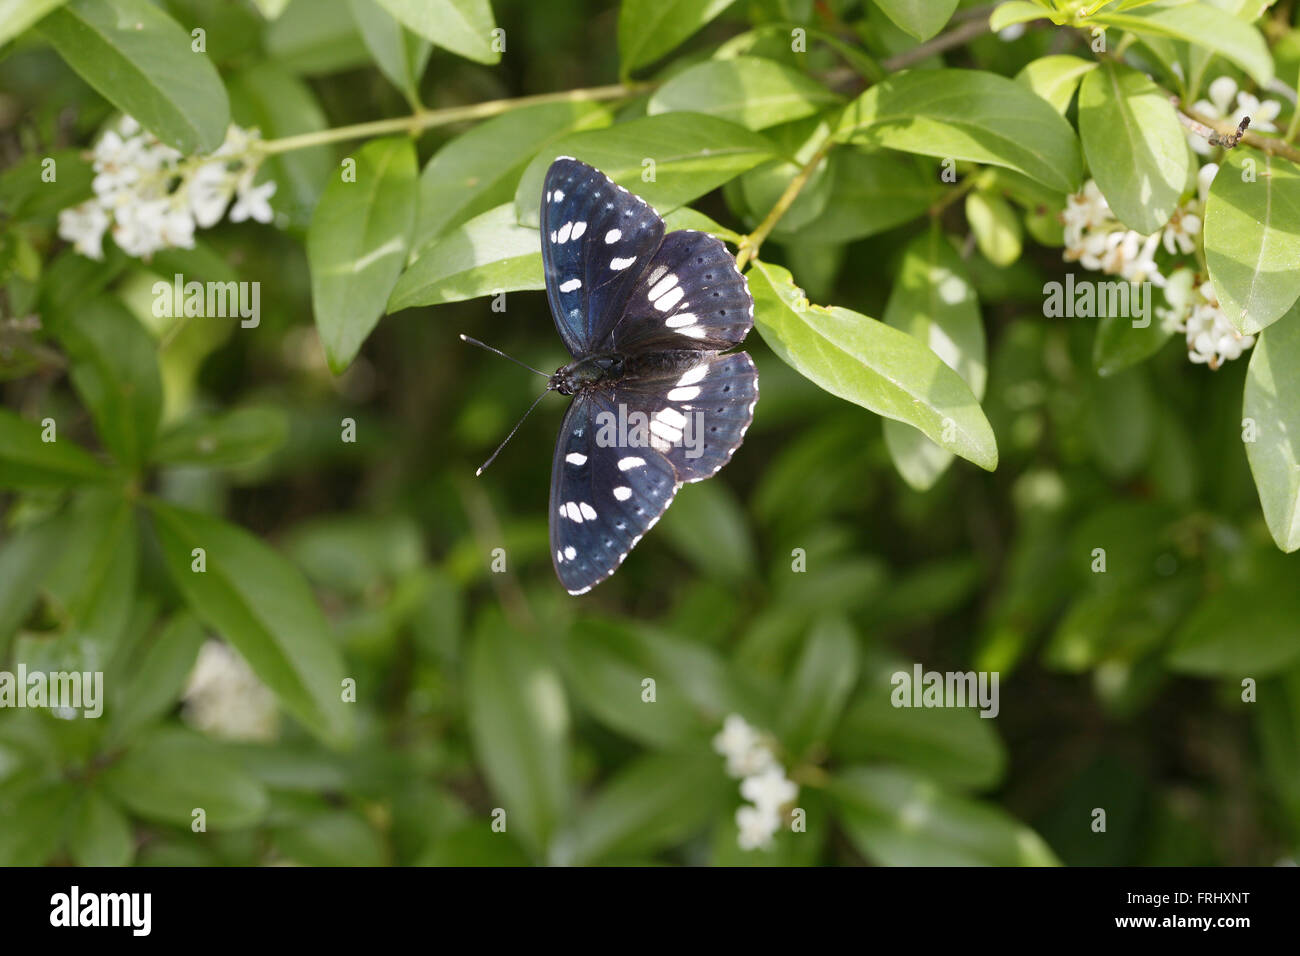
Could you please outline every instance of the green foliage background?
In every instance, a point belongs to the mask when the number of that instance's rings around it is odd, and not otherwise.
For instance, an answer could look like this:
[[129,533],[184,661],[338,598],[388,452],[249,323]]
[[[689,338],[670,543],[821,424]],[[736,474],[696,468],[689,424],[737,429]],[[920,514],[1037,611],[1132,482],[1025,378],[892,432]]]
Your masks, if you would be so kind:
[[[1004,4],[994,25],[1032,21],[1014,41],[988,32],[989,7],[963,2],[572,0],[229,0],[0,0],[0,393],[0,668],[103,670],[108,702],[99,720],[0,710],[0,862],[8,864],[606,864],[1274,864],[1300,842],[1300,606],[1294,538],[1297,328],[1293,266],[1264,253],[1300,236],[1293,167],[1283,153],[1238,146],[1274,168],[1278,218],[1257,216],[1258,191],[1222,199],[1241,215],[1204,239],[1226,303],[1241,266],[1266,292],[1235,318],[1267,327],[1255,351],[1215,372],[1189,364],[1180,342],[1086,319],[1043,318],[1043,283],[1063,274],[1055,214],[1089,169],[1121,216],[1142,221],[1195,186],[1173,180],[1147,204],[1126,194],[1134,177],[1187,168],[1181,127],[1148,73],[1190,103],[1216,74],[1295,87],[1300,45],[1290,2]],[[545,369],[567,361],[541,292],[535,209],[545,165],[570,148],[645,196],[671,220],[743,243],[759,326],[744,344],[760,368],[761,396],[747,441],[718,478],[685,489],[617,575],[581,600],[566,596],[549,566],[545,503],[560,400],[547,401],[482,479],[472,473],[534,395],[535,378],[458,342],[465,332]],[[417,136],[394,126],[270,154],[278,227],[223,224],[141,263],[106,241],[103,262],[82,258],[56,237],[56,213],[91,195],[86,149],[121,110],[188,155],[216,147],[230,117],[273,141],[414,113]],[[737,789],[709,742],[731,712],[773,735],[809,824],[763,851],[737,848]],[[275,740],[234,742],[189,726],[180,696],[205,638],[232,644],[274,694],[283,717]],[[261,324],[154,318],[152,284],[174,275],[261,282]],[[893,709],[889,675],[917,661],[927,669],[999,671],[1001,711]],[[1089,30],[1100,24],[1116,40],[1099,67],[1052,61],[1039,84],[1011,79],[1046,56],[1092,58]],[[406,236],[407,257],[341,273],[393,231]],[[958,345],[955,372],[924,347],[932,323]],[[1265,431],[1249,463],[1242,446],[1243,396]],[[558,91],[549,101],[496,110],[478,104]],[[355,158],[365,196],[338,179],[343,158]],[[113,33],[118,13],[141,22],[142,39]],[[939,176],[946,157],[958,159],[961,187]],[[659,157],[656,181],[642,180],[641,156]],[[59,159],[57,184],[38,177],[47,156]],[[206,56],[188,50],[193,28],[206,30]],[[57,422],[58,442],[39,441],[44,418]],[[642,703],[642,678],[656,679],[657,702]],[[192,808],[205,808],[207,832],[192,832]],[[1114,135],[1134,115],[1136,141]]]

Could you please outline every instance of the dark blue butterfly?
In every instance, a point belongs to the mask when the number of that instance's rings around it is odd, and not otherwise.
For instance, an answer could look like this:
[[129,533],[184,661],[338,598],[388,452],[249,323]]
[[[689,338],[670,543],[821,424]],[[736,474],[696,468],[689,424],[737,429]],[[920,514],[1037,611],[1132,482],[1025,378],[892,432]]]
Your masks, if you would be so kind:
[[550,166],[544,182],[540,219],[546,290],[559,334],[574,360],[550,377],[549,388],[574,397],[558,436],[553,464],[550,501],[550,543],[555,572],[570,594],[582,594],[612,574],[666,509],[682,484],[711,477],[731,458],[751,422],[758,394],[757,371],[747,353],[719,354],[743,341],[753,323],[753,299],[732,255],[716,237],[689,229],[665,234],[665,224],[653,208],[596,169],[571,157],[560,157]]

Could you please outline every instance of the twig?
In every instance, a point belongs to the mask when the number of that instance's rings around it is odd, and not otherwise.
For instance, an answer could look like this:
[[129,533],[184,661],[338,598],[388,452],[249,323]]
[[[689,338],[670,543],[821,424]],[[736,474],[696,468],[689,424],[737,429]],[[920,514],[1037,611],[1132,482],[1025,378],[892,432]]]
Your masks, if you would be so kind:
[[931,56],[965,44],[974,39],[990,31],[989,16],[986,14],[975,19],[970,20],[914,48],[882,61],[881,66],[887,73],[904,69],[923,61]]
[[754,231],[742,239],[736,256],[737,268],[743,270],[746,264],[756,256],[762,244],[782,217],[787,212],[798,196],[819,164],[826,158],[835,141],[833,135],[828,134],[826,139],[790,182],[780,197],[764,219]]
[[466,106],[420,111],[409,116],[391,118],[265,141],[255,147],[264,154],[275,154],[330,143],[390,134],[408,133],[412,135],[434,127],[458,122],[490,118],[522,107],[546,103],[596,101],[626,98],[652,88],[652,83],[622,84],[489,101]]

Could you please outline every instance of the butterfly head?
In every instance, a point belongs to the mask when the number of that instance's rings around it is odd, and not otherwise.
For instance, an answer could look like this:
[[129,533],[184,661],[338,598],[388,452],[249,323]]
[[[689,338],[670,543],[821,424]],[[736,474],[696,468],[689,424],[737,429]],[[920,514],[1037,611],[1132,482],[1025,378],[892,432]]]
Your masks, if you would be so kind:
[[611,353],[598,353],[579,358],[560,368],[549,378],[548,387],[565,395],[574,395],[586,388],[603,381],[612,381],[621,378],[624,372],[624,359],[619,355]]

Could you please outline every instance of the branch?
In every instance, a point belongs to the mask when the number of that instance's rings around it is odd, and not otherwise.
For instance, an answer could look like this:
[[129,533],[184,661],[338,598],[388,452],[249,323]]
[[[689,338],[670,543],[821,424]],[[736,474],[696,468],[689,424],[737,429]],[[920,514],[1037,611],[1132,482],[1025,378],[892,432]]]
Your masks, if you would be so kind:
[[546,103],[596,101],[626,98],[654,87],[652,83],[622,84],[489,101],[458,107],[419,111],[409,116],[391,118],[265,141],[256,146],[259,151],[268,155],[330,143],[390,134],[408,133],[413,135],[438,126],[493,117],[521,107]]
[[1180,117],[1184,124],[1195,133],[1205,136],[1212,145],[1218,145],[1228,149],[1234,148],[1241,142],[1271,155],[1280,156],[1300,165],[1300,150],[1281,140],[1267,137],[1245,131],[1250,117],[1245,118],[1239,126],[1204,115],[1193,108],[1180,104],[1178,97],[1170,96],[1178,108]]
[[829,153],[835,142],[833,134],[828,133],[826,140],[789,183],[784,191],[765,218],[753,232],[742,238],[736,255],[737,269],[743,270],[748,261],[756,257],[762,244],[782,217],[789,209],[800,193],[817,167]]

